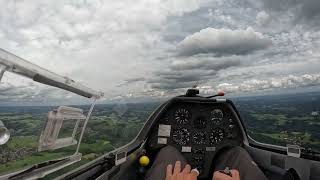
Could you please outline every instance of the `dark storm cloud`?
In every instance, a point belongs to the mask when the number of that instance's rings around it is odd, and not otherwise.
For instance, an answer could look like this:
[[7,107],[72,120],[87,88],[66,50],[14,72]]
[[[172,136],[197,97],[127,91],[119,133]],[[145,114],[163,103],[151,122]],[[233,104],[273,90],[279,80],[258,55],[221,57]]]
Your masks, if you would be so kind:
[[261,33],[255,32],[252,28],[248,28],[245,30],[216,29],[212,28],[206,28],[192,35],[188,36],[178,45],[177,49],[179,55],[184,56],[190,56],[198,54],[213,54],[214,56],[237,55],[245,55],[254,52],[254,51],[264,49],[271,45],[272,41],[264,37]]

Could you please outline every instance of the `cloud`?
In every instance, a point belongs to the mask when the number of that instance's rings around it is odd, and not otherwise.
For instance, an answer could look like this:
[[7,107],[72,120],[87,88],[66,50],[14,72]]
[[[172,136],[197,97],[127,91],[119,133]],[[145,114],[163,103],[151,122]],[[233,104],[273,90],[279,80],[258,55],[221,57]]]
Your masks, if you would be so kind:
[[153,77],[146,82],[152,85],[150,86],[154,89],[160,89],[171,90],[183,88],[191,87],[197,84],[213,77],[217,73],[214,71],[209,71],[195,70],[177,71],[173,71],[169,70],[169,71],[156,72]]
[[59,74],[70,77],[87,85],[94,89],[104,91],[106,96],[110,98],[119,93],[126,93],[127,89],[117,85],[130,77],[142,76],[153,69],[153,60],[164,53],[171,45],[166,42],[162,41],[162,32],[169,17],[174,16],[182,16],[186,13],[197,10],[200,6],[198,0],[183,1],[179,0],[172,1],[168,0],[161,1],[155,0],[148,1],[142,0],[132,1],[128,0],[118,1],[75,1],[71,0],[61,1],[50,0],[46,1],[36,0],[31,2],[21,1],[0,1],[0,37],[1,47],[34,63]]
[[188,58],[178,59],[172,62],[170,69],[173,71],[194,70],[192,69],[205,70],[211,70],[218,71],[224,69],[226,69],[233,66],[238,66],[241,64],[239,56],[232,56],[220,58],[219,57],[199,56],[195,56],[192,58]]
[[70,92],[53,87],[48,86],[38,83],[34,82],[30,79],[24,78],[14,74],[6,72],[3,78],[0,83],[0,105],[9,105],[13,103],[20,105],[64,105],[84,103],[86,104],[91,103],[89,99],[82,97]]
[[29,102],[34,101],[38,102],[41,98],[42,100],[44,99],[39,97],[42,96],[46,95],[39,90],[38,87],[32,84],[26,85],[15,85],[7,82],[3,82],[1,83],[0,84],[0,99],[1,103],[10,102]]
[[30,87],[26,86],[23,86],[17,87],[11,84],[7,83],[1,83],[0,86],[0,98],[2,99],[7,98],[11,98],[13,96],[17,97],[22,96],[29,96],[29,93],[27,93],[20,90],[22,89],[26,89]]
[[269,14],[268,14],[264,11],[262,11],[258,13],[256,17],[256,20],[257,24],[261,25],[259,26],[264,26],[269,24],[271,22],[271,18]]
[[137,77],[135,78],[130,78],[125,81],[129,83],[130,83],[142,81],[145,81],[145,78],[143,77]]
[[316,26],[320,25],[320,23],[317,23],[318,20],[320,16],[320,1],[318,0],[261,0],[255,2],[260,2],[262,7],[266,10],[272,13],[272,11],[275,12],[279,13],[279,12],[283,13],[287,16],[293,16],[293,21],[294,23],[305,24]]
[[[89,1],[75,1],[35,0],[33,1],[0,1],[0,36],[1,48],[5,49],[47,69],[80,82],[94,89],[105,92],[106,99],[131,94],[128,98],[156,96],[168,96],[184,93],[185,89],[197,84],[201,86],[211,86],[219,84],[230,85],[234,88],[238,87],[243,82],[253,80],[264,80],[282,78],[291,75],[299,77],[303,74],[314,74],[318,72],[319,63],[320,34],[318,28],[320,24],[319,17],[319,0],[246,0],[242,1],[236,0],[223,1],[219,0],[162,0],[143,0],[101,1],[97,0]],[[22,91],[10,90],[11,96],[22,97],[25,90],[29,98],[42,96],[52,100],[67,97],[61,91],[62,97],[54,91],[47,91],[45,87],[27,90],[27,85],[18,81],[14,83],[10,80],[10,84],[16,84],[15,88]],[[2,89],[3,98],[8,95],[8,90]]]
[[306,0],[299,1],[301,0],[262,0],[258,1],[255,1],[261,3],[262,6],[267,9],[277,11],[283,11],[287,10],[291,8],[300,2],[302,2]]
[[214,79],[219,71],[232,67],[241,66],[240,57],[236,56],[224,57],[214,57],[199,55],[185,58],[177,58],[172,60],[168,67],[163,70],[158,70],[152,74],[151,78],[147,78],[146,83],[150,84],[152,89],[168,90],[171,91],[177,89],[185,88],[189,88],[193,86],[199,84],[207,83],[210,79]]
[[218,29],[213,28],[209,28],[203,29],[199,32],[198,32],[186,37],[183,41],[179,43],[178,48],[179,55],[184,56],[190,56],[198,54],[206,54],[210,53],[217,56],[230,55],[243,55],[251,53],[254,51],[264,49],[271,45],[271,40],[265,37],[260,33],[255,31],[250,27],[245,30]]
[[126,86],[136,83],[138,83],[143,82],[147,79],[143,77],[137,77],[133,78],[129,78],[125,80],[121,83],[117,86],[119,87]]
[[298,20],[303,21],[316,20],[318,21],[320,17],[320,1],[318,0],[305,0],[301,2],[299,3],[301,3],[300,7],[299,12],[296,17]]
[[233,93],[254,92],[264,90],[286,89],[287,88],[297,88],[306,87],[319,86],[320,82],[320,74],[304,74],[299,76],[297,75],[291,75],[279,77],[275,77],[263,79],[254,79],[246,80],[242,82],[234,83],[221,83],[218,85],[214,87],[210,86],[203,87],[202,89],[204,93],[208,93],[208,94],[222,90],[228,93]]

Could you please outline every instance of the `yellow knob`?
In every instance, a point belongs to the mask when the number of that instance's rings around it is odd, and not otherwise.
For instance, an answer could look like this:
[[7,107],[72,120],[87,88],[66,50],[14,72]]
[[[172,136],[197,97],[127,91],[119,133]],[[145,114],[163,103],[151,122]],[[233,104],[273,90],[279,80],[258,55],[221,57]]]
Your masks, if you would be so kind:
[[147,167],[150,162],[149,158],[146,156],[141,156],[139,160],[139,164],[144,167],[145,167],[146,165]]

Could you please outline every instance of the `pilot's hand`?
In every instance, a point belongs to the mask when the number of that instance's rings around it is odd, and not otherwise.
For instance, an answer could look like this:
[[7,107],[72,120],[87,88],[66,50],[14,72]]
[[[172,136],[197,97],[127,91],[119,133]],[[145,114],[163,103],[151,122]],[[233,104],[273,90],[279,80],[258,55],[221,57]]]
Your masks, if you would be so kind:
[[173,167],[171,164],[167,166],[166,175],[166,176],[165,180],[196,180],[199,173],[197,170],[191,170],[191,166],[190,165],[186,165],[184,169],[181,172],[181,163],[182,162],[178,161],[175,163],[174,170]]
[[238,170],[230,170],[232,177],[223,173],[222,173],[218,171],[216,171],[214,172],[212,180],[240,180],[240,178]]

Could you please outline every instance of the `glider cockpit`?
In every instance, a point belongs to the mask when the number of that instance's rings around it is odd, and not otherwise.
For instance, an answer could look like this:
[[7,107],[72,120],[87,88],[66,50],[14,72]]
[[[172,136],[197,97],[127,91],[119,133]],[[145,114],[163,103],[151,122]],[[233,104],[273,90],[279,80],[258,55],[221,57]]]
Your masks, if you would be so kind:
[[148,142],[148,147],[152,150],[160,148],[166,145],[169,145],[174,147],[180,151],[193,168],[197,168],[200,172],[200,177],[206,177],[210,175],[213,164],[212,163],[217,154],[225,149],[237,146],[242,146],[244,137],[243,129],[236,112],[232,105],[224,99],[217,99],[213,100],[202,98],[189,99],[189,98],[178,97],[173,99],[169,106],[164,109],[156,120],[156,123],[150,132],[151,132]]
[[[314,180],[320,178],[320,153],[312,151],[307,151],[299,146],[295,145],[280,146],[260,143],[252,139],[247,132],[236,107],[231,100],[213,96],[209,97],[198,96],[199,90],[191,88],[185,95],[174,97],[160,105],[145,122],[137,136],[129,143],[95,159],[86,164],[61,175],[56,179],[103,179],[126,180],[144,179],[145,173],[153,162],[159,151],[166,146],[174,146],[192,166],[200,171],[199,179],[210,179],[215,166],[214,162],[218,155],[233,147],[239,146],[246,150],[268,178],[278,180],[294,180],[307,179]],[[81,85],[68,78],[60,76],[28,62],[12,54],[0,49],[0,81],[5,71],[11,72],[28,78],[34,81],[68,91],[93,100],[92,105],[85,116],[83,109],[61,106],[55,110],[49,112],[45,128],[40,137],[38,151],[52,150],[67,146],[77,145],[75,153],[69,156],[36,164],[8,174],[1,175],[0,179],[32,179],[41,178],[81,160],[82,155],[79,150],[84,131],[88,122],[96,100],[101,98],[103,94]],[[75,120],[76,124],[71,132],[72,136],[68,138],[59,138],[58,132],[61,128],[61,124],[66,120]],[[149,166],[143,166],[138,162],[141,156],[147,156],[150,160]],[[7,141],[8,130],[0,123],[0,128],[5,130],[1,137]],[[79,136],[76,136],[77,129],[81,129]],[[78,128],[80,122],[84,124]]]

